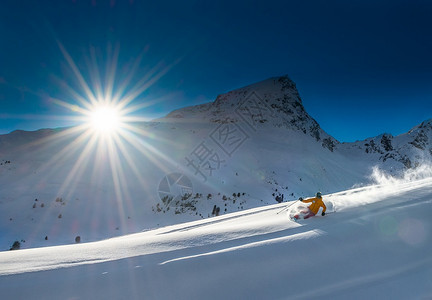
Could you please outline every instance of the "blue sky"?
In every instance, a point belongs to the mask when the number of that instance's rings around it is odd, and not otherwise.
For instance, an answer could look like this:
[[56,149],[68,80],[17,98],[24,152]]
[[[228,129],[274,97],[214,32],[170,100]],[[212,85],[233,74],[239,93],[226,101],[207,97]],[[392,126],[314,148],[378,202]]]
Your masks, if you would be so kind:
[[[25,1],[6,0],[0,2],[0,135],[16,129],[33,130],[40,128],[68,126],[72,124],[68,117],[73,113],[51,100],[56,98],[71,104],[77,101],[64,85],[84,94],[59,45],[66,49],[87,82],[91,82],[91,71],[97,69],[102,79],[109,73],[105,62],[112,61],[114,49],[118,49],[116,88],[132,71],[133,65],[137,66],[128,88],[153,71],[161,76],[132,103],[152,103],[134,113],[145,118],[160,116],[176,108],[211,101],[219,94],[270,77],[287,74],[296,82],[306,110],[319,122],[323,129],[341,141],[355,141],[387,132],[396,135],[407,131],[424,120],[432,118],[432,38],[432,1],[315,1],[187,1],[91,0]],[[136,57],[142,57],[138,66]]]

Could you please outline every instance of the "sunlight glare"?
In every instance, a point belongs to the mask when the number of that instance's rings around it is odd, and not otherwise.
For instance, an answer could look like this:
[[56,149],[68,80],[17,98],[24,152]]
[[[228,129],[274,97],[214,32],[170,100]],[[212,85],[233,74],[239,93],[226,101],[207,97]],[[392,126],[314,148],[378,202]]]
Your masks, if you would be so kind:
[[93,110],[90,117],[91,121],[91,125],[93,129],[100,132],[109,133],[114,132],[119,129],[120,125],[120,116],[119,112],[115,107],[109,106],[101,106],[103,107],[98,107]]

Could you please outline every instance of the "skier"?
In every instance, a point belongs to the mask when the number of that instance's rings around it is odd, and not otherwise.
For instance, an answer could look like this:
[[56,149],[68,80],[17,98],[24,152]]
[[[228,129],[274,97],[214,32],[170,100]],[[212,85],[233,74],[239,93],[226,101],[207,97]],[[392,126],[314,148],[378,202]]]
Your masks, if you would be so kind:
[[[308,203],[312,202],[312,204],[308,207],[306,211],[302,211],[301,213],[304,214],[304,219],[311,217],[316,215],[321,207],[323,208],[322,212],[322,216],[325,216],[326,207],[322,199],[322,197],[321,192],[316,192],[316,197],[303,200],[301,197],[299,200],[304,203]],[[294,217],[295,219],[299,219],[299,215],[295,215]]]

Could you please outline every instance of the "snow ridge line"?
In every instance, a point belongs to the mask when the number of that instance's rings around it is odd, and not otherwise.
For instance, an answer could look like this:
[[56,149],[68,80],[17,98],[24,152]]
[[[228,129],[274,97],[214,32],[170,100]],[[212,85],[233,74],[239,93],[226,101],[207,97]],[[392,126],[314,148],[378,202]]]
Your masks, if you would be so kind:
[[308,239],[317,237],[326,234],[324,231],[317,229],[312,230],[287,236],[269,239],[256,242],[248,243],[240,246],[236,246],[214,251],[193,255],[177,258],[165,261],[159,264],[164,265],[170,263],[184,260],[196,258],[205,256],[214,255],[251,248],[271,245],[277,243],[284,243],[302,239]]
[[159,233],[158,235],[163,235],[178,232],[182,232],[187,231],[198,228],[215,224],[226,221],[243,217],[251,215],[258,213],[274,210],[280,208],[281,204],[276,204],[269,207],[261,207],[250,209],[245,214],[245,211],[233,213],[228,214],[228,215],[217,217],[215,217],[219,219],[215,220],[211,220],[204,223],[201,220],[199,224],[197,224],[188,226]]

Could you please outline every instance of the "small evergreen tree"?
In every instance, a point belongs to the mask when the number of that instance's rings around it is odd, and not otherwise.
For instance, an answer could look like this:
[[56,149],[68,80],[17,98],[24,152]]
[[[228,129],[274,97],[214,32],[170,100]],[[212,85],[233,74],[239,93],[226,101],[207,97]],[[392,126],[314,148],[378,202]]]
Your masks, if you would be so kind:
[[21,246],[21,243],[19,241],[15,241],[11,247],[10,250],[19,250]]

